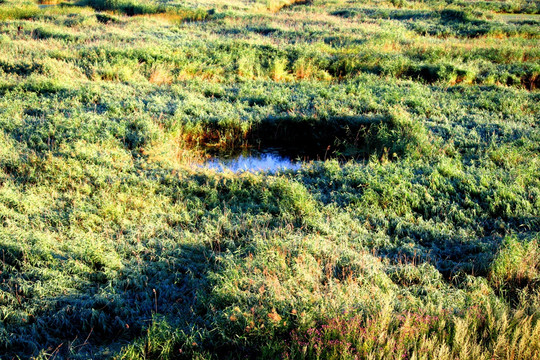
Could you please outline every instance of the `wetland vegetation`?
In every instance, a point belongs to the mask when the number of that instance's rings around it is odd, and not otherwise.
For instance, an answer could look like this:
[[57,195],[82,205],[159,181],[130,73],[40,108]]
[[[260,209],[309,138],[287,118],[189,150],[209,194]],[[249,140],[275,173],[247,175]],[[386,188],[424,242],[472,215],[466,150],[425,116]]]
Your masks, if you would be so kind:
[[[0,0],[0,359],[170,359],[263,358],[278,359],[540,359],[540,9],[538,0],[471,1],[453,0],[265,0],[107,0],[53,1]],[[274,172],[224,171],[203,165],[218,155],[274,149],[302,165]]]

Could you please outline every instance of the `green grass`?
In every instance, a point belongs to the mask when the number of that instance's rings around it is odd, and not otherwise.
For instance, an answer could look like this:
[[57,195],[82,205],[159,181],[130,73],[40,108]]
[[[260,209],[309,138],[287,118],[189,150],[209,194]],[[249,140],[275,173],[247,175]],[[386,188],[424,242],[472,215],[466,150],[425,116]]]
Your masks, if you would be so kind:
[[[540,59],[537,2],[383,1],[348,2],[184,1],[87,1],[40,8],[37,3],[13,0],[0,3],[0,323],[0,359],[177,359],[182,358],[389,359],[540,359],[540,234]],[[299,170],[274,174],[220,173],[197,166],[209,155],[252,146],[295,148],[298,154],[324,154],[329,160],[308,162]]]

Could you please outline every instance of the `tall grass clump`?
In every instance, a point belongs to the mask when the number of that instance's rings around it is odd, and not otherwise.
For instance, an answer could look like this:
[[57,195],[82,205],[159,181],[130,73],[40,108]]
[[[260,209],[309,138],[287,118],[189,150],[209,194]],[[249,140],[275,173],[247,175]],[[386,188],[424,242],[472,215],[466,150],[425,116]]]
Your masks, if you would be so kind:
[[165,7],[156,3],[144,1],[128,0],[87,0],[84,4],[92,7],[99,11],[103,11],[107,10],[112,11],[117,11],[131,16],[136,15],[140,15],[161,13],[166,11]]
[[518,291],[525,288],[531,290],[536,288],[540,282],[540,251],[538,239],[525,239],[521,240],[514,238],[507,238],[495,258],[491,266],[490,279],[496,289],[510,296],[516,296]]
[[39,14],[39,8],[35,5],[10,5],[0,4],[0,21],[14,20],[18,20],[31,19]]
[[367,319],[360,317],[340,319],[331,319],[322,325],[308,329],[303,333],[294,332],[291,336],[291,349],[286,351],[283,356],[289,359],[352,359],[363,358],[386,359],[421,358],[454,359],[491,359],[495,357],[519,359],[536,358],[540,350],[536,339],[540,332],[540,325],[537,316],[529,316],[519,312],[511,315],[494,313],[492,309],[481,309],[477,307],[472,307],[457,315],[448,309],[431,315],[421,310],[404,312],[391,315],[380,313]]
[[177,22],[190,21],[200,21],[204,20],[208,17],[208,13],[206,10],[198,8],[194,9],[168,5],[157,2],[130,0],[86,0],[81,3],[100,11],[111,11],[125,14],[129,16],[162,14],[160,15],[166,19]]
[[266,5],[267,9],[273,12],[276,12],[282,9],[290,6],[299,4],[302,5],[310,4],[313,1],[309,0],[266,0]]

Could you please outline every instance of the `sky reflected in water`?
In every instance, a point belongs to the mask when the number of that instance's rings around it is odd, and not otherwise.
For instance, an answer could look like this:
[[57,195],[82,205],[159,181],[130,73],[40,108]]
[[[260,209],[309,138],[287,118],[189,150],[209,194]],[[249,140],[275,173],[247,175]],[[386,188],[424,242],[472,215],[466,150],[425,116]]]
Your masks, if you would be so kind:
[[213,158],[208,160],[203,166],[215,170],[219,172],[230,171],[237,173],[242,172],[261,172],[274,173],[278,171],[289,170],[297,170],[301,168],[301,163],[293,161],[287,158],[274,153],[263,153],[261,154],[243,154],[233,158]]

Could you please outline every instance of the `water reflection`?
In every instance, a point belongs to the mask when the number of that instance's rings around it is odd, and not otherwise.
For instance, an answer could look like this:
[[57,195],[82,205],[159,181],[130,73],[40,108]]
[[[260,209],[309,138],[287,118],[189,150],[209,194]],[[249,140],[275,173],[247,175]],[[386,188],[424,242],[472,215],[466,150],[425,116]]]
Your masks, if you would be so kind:
[[241,172],[261,172],[274,173],[278,171],[289,170],[297,170],[301,168],[301,163],[293,161],[276,153],[253,153],[249,154],[242,154],[238,156],[230,158],[212,158],[203,165],[208,168],[213,169],[219,172],[227,171],[231,171],[236,173]]

